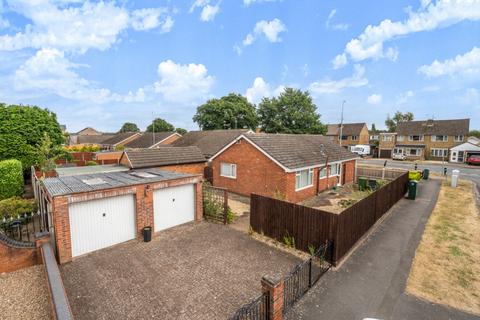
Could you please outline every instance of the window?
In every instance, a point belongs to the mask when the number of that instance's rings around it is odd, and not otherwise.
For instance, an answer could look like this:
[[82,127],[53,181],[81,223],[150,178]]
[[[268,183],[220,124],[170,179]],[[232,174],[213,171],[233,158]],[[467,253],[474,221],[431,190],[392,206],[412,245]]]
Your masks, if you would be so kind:
[[236,164],[222,163],[221,162],[221,166],[220,175],[224,177],[232,178],[236,178]]
[[306,169],[308,170],[304,170],[296,172],[296,190],[299,190],[313,185],[313,169]]
[[321,179],[326,177],[327,173],[326,167],[322,169],[321,169],[319,173],[319,178]]
[[393,136],[391,135],[383,135],[383,141],[388,142],[392,142],[393,140]]
[[340,174],[340,164],[332,164],[330,167],[330,176],[340,175],[338,174]]
[[424,136],[422,135],[410,135],[409,137],[409,141],[422,141],[424,140]]
[[462,135],[457,135],[454,137],[454,141],[457,142],[463,142],[464,138],[464,136]]
[[397,135],[397,140],[400,141],[404,141],[405,137],[406,136],[400,135],[398,137]]
[[447,157],[448,155],[448,149],[438,149],[432,148],[431,151],[431,156],[434,157]]
[[348,136],[344,135],[342,135],[342,140],[348,140]]
[[407,155],[414,156],[420,156],[421,154],[421,149],[413,148],[409,148],[411,149],[407,149]]
[[394,148],[394,154],[405,154],[405,150],[402,148]]
[[435,142],[435,141],[438,142],[444,142],[448,141],[448,136],[444,135],[433,135],[431,138],[431,140]]
[[352,136],[351,140],[355,141],[358,140],[358,136],[356,135],[352,135]]

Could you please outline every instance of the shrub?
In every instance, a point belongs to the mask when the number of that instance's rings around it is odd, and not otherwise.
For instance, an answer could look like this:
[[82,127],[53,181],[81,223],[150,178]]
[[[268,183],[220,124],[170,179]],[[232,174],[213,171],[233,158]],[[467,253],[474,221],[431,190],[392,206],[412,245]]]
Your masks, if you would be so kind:
[[86,164],[86,166],[94,166],[98,165],[98,163],[94,161],[87,161]]
[[33,199],[25,199],[18,197],[10,197],[12,198],[5,199],[0,201],[0,220],[3,220],[3,218],[7,218],[21,216],[26,213],[30,213],[36,211],[36,205]]
[[14,159],[8,160],[0,161],[0,200],[1,200],[15,196],[23,195],[23,189],[24,185],[22,165],[20,161]]
[[287,231],[287,235],[284,236],[283,241],[286,246],[290,248],[295,248],[295,241],[294,237],[289,235]]

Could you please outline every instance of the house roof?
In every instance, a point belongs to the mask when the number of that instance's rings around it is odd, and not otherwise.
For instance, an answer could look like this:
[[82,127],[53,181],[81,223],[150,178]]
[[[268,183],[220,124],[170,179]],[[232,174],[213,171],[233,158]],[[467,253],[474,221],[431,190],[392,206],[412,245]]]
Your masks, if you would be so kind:
[[79,144],[101,144],[106,140],[111,138],[115,136],[115,134],[102,134],[100,135],[81,135],[77,136],[77,140],[76,143]]
[[86,127],[84,128],[76,133],[76,134],[80,135],[85,131],[89,130],[93,131],[93,135],[99,135],[102,133],[100,132],[95,129],[91,127]]
[[159,148],[151,149],[125,150],[121,158],[126,157],[130,165],[130,168],[134,169],[164,166],[169,165],[195,163],[206,162],[207,160],[198,147],[193,146],[189,147],[160,146]]
[[147,132],[149,133],[144,133],[139,137],[129,142],[124,145],[126,148],[149,148],[162,141],[171,136],[177,134],[174,132],[159,132],[153,133]]
[[[346,136],[359,135],[366,124],[367,123],[344,123],[343,126],[342,135]],[[336,136],[340,134],[340,124],[331,124],[327,125],[327,136]]]
[[250,131],[249,129],[239,129],[235,130],[219,130],[197,131],[193,131],[189,132],[179,139],[172,143],[172,146],[181,147],[190,146],[194,146],[198,147],[205,156],[205,157],[210,158],[221,150],[227,145],[241,135]]
[[359,158],[357,155],[340,146],[329,141],[327,137],[321,135],[287,134],[245,134],[244,137],[285,168],[289,170],[293,170],[303,168],[320,166],[326,164],[328,158],[328,163]]
[[100,190],[150,183],[189,177],[194,177],[198,175],[178,173],[168,171],[164,171],[156,169],[151,169],[147,170],[134,170],[122,172],[99,173],[51,178],[45,178],[42,182],[50,196],[58,196]]
[[412,121],[402,122],[398,123],[396,132],[400,135],[446,135],[450,136],[459,135],[468,135],[470,119],[457,119],[453,120],[430,120]]
[[118,133],[111,137],[103,141],[102,144],[107,145],[116,145],[121,142],[133,136],[134,135],[139,135],[139,133],[131,132],[125,132],[123,133]]

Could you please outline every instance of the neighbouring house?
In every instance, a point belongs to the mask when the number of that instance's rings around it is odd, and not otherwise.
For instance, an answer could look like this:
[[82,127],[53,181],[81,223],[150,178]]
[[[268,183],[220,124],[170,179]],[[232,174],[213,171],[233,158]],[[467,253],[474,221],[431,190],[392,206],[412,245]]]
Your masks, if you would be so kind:
[[121,133],[117,133],[112,137],[102,142],[101,146],[103,151],[104,150],[114,150],[119,147],[123,147],[128,143],[140,137],[142,133],[134,132],[125,132]]
[[396,140],[396,133],[388,132],[383,132],[379,134],[378,158],[384,158],[391,159],[392,157],[392,152],[395,146]]
[[247,196],[254,193],[271,197],[277,197],[293,202],[300,202],[332,187],[352,183],[355,179],[356,155],[334,143],[330,142],[328,138],[320,135],[270,134],[250,134],[246,133],[239,136],[210,158],[213,174],[213,185],[225,188],[232,192]]
[[40,200],[45,202],[49,213],[47,221],[52,241],[55,247],[59,263],[65,263],[76,257],[126,241],[142,238],[142,232],[145,227],[151,227],[154,233],[169,228],[192,221],[201,220],[203,215],[202,200],[202,179],[200,175],[178,173],[153,169],[78,175],[42,179],[41,184],[43,198]]
[[82,136],[87,135],[102,135],[102,133],[91,127],[87,127],[77,132],[76,135]]
[[124,144],[124,148],[142,148],[151,149],[156,148],[163,145],[168,145],[181,138],[181,135],[175,132],[164,132],[150,133],[148,132],[143,134],[135,139]]
[[341,145],[345,147],[351,147],[357,145],[369,145],[370,141],[369,140],[370,136],[368,128],[366,123],[343,123],[342,128],[340,124],[331,124],[327,125],[327,132],[326,136],[333,142]]
[[189,147],[180,147],[162,146],[155,149],[130,149],[124,151],[120,159],[120,164],[132,169],[154,168],[183,173],[191,173],[198,174],[203,176],[205,168],[207,165],[207,160],[198,147],[193,146]]
[[69,138],[69,145],[87,145],[100,144],[107,139],[111,138],[116,134],[110,133],[102,133],[91,127],[87,127],[75,133],[70,133]]
[[470,119],[440,120],[429,120],[399,122],[397,126],[396,133],[395,145],[393,149],[393,154],[402,154],[406,155],[407,159],[414,160],[421,160],[425,159],[434,160],[449,160],[449,150],[454,147],[464,142],[468,136]]
[[469,137],[466,142],[456,146],[450,149],[450,157],[449,161],[451,162],[462,163],[466,162],[470,156],[475,155],[480,155],[480,139],[475,137]]

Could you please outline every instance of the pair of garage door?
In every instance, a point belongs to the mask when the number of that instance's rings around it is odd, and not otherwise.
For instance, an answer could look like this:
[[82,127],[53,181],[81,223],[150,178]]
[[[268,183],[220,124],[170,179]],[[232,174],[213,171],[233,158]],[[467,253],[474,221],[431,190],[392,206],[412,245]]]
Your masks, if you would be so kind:
[[[114,197],[70,204],[69,209],[72,256],[74,257],[136,238],[135,198],[133,194]],[[169,188],[154,190],[154,218],[155,232],[194,220],[195,202],[194,186],[191,184]]]

